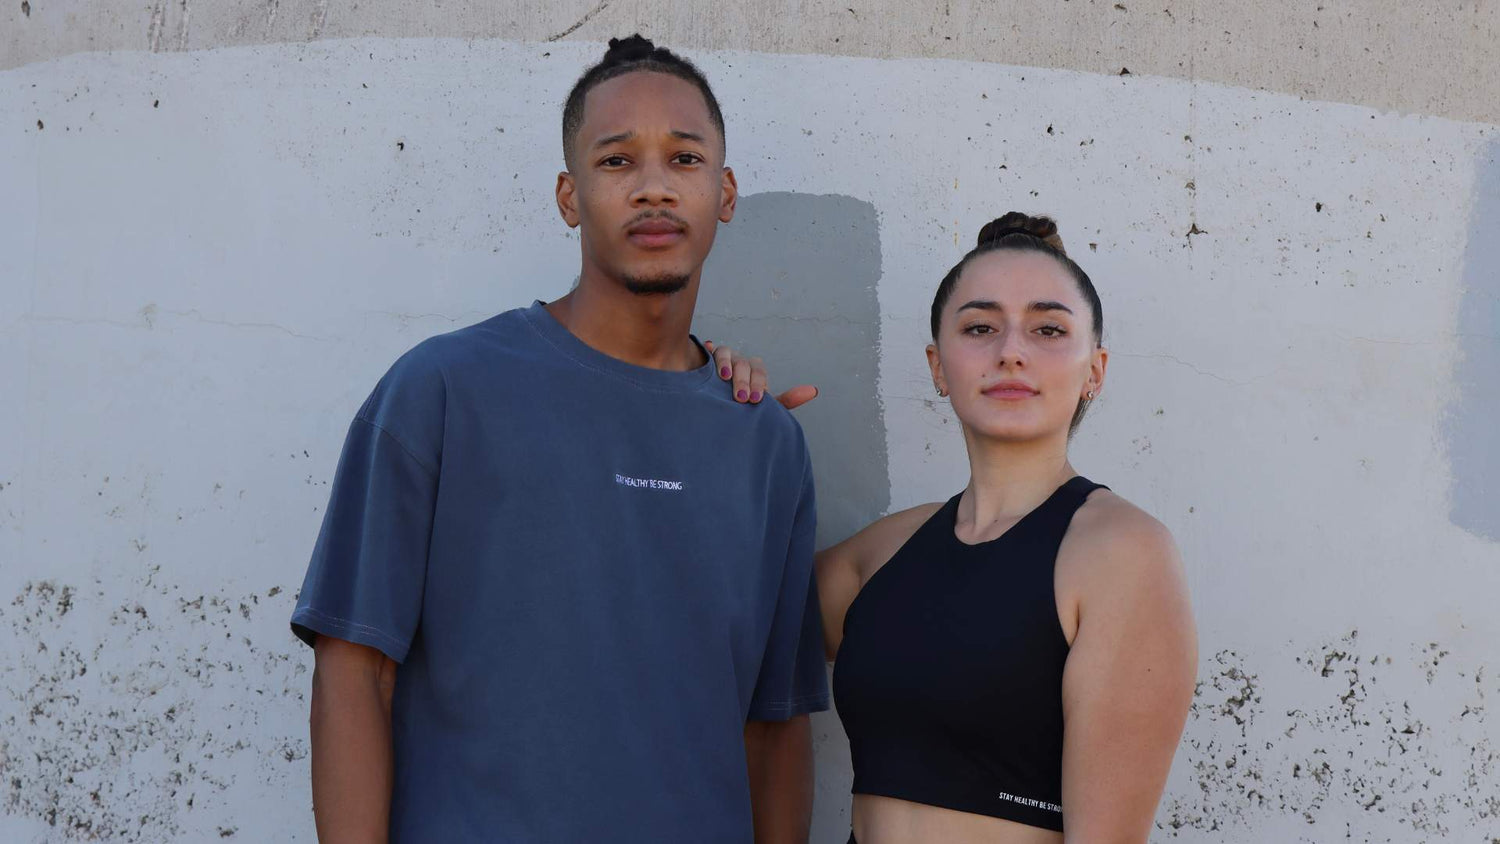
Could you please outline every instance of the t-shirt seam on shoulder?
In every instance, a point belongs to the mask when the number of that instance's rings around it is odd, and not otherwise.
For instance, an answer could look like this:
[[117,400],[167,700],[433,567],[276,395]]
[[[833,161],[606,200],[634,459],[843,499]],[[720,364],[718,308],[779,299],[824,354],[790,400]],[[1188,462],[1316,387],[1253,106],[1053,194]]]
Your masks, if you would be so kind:
[[364,415],[357,415],[355,420],[363,422],[380,433],[391,439],[403,452],[426,471],[435,478],[440,474],[437,468],[430,466],[400,439],[396,435]]

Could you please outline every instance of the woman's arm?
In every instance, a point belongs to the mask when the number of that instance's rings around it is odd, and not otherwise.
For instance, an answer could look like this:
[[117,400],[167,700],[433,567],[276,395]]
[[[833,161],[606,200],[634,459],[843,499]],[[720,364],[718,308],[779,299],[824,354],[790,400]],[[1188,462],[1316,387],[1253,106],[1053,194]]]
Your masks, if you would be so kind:
[[845,615],[862,587],[943,504],[928,502],[881,518],[846,540],[816,553],[816,575],[822,614],[827,659],[833,660],[841,644]]
[[1076,594],[1076,631],[1063,676],[1064,736],[1062,799],[1066,844],[1145,844],[1192,699],[1197,659],[1195,630],[1181,561],[1170,533],[1157,521],[1119,498],[1107,496],[1089,517],[1076,519],[1059,559],[1059,595]]
[[858,562],[860,533],[842,542],[818,552],[815,557],[817,589],[820,604],[825,645],[825,655],[829,662],[833,661],[841,644],[844,618],[848,608],[862,586]]

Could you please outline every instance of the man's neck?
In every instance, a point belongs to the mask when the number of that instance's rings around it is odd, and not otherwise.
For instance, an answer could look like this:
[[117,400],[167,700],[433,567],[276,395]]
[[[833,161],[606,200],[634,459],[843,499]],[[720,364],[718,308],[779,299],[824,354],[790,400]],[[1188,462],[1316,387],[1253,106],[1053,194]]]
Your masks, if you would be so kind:
[[555,319],[589,347],[630,364],[661,370],[686,371],[697,368],[706,362],[705,356],[689,338],[699,280],[696,273],[683,290],[673,294],[640,295],[630,292],[622,284],[605,279],[582,279],[574,291],[544,306]]

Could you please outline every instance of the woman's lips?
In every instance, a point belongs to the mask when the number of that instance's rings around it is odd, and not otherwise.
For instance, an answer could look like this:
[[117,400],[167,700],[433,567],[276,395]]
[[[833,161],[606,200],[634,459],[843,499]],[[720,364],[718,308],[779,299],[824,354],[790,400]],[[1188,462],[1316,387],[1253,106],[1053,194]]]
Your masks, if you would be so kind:
[[1035,389],[1023,383],[1010,381],[998,383],[982,390],[985,396],[996,399],[1010,401],[1017,401],[1032,398],[1040,394]]

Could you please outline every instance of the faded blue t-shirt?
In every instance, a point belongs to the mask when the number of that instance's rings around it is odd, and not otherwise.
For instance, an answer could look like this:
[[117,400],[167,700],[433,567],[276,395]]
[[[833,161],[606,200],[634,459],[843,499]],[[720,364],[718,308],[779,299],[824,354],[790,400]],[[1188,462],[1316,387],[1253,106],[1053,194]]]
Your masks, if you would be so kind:
[[323,524],[291,623],[309,644],[319,633],[377,648],[400,663],[391,716],[396,768],[390,826],[394,842],[751,842],[752,830],[743,731],[746,720],[778,720],[828,707],[822,640],[812,569],[815,514],[811,470],[801,428],[779,404],[736,405],[710,364],[689,372],[654,371],[610,358],[579,341],[538,304],[423,342],[397,361],[356,415],[344,446]]

